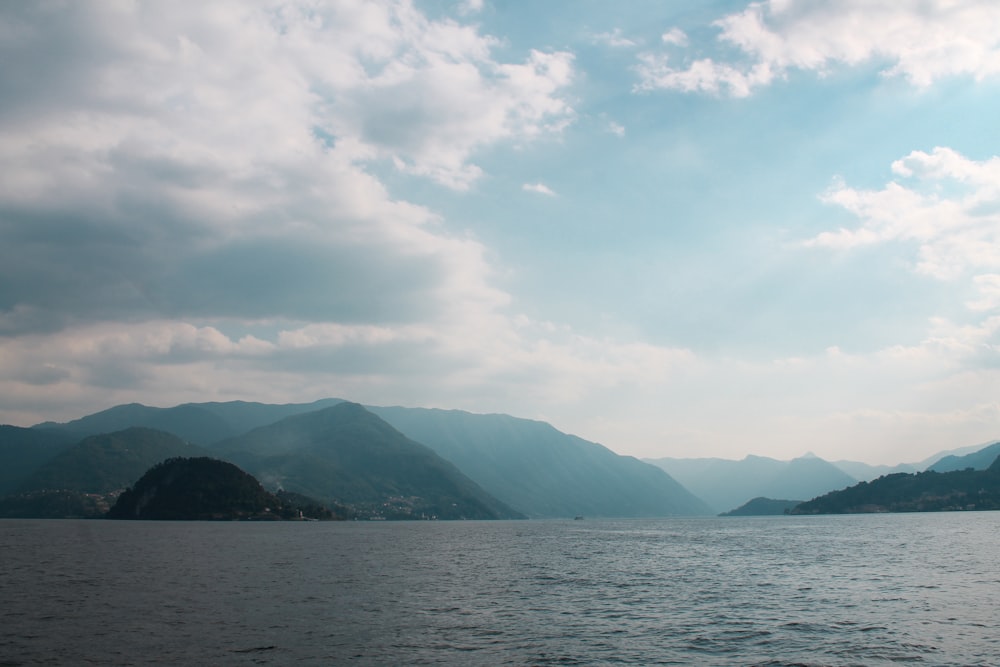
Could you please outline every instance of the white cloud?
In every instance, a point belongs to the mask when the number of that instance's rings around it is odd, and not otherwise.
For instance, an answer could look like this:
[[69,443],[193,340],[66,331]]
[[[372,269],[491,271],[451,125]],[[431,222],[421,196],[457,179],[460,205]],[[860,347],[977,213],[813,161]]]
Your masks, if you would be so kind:
[[671,67],[666,56],[648,53],[640,54],[637,69],[641,80],[635,89],[645,91],[661,88],[680,90],[684,92],[709,92],[715,94],[727,90],[735,97],[746,97],[754,87],[769,83],[773,77],[773,71],[766,65],[758,64],[746,71],[732,65],[715,63],[712,59],[700,59],[690,64],[686,69],[680,70]]
[[[0,68],[0,351],[0,398],[6,415],[25,414],[26,406],[86,405],[118,400],[181,401],[200,396],[268,395],[276,399],[335,394],[379,386],[395,372],[423,364],[424,376],[395,395],[412,401],[428,377],[451,366],[474,365],[474,358],[442,352],[442,332],[464,332],[467,347],[491,330],[504,330],[510,296],[496,286],[486,247],[471,238],[448,235],[432,210],[393,198],[371,171],[388,163],[461,190],[483,172],[472,162],[478,150],[502,143],[518,145],[560,132],[574,115],[563,95],[574,75],[572,54],[535,50],[517,62],[494,58],[495,39],[450,19],[428,20],[408,2],[345,2],[323,5],[299,1],[268,5],[219,2],[196,11],[168,4],[9,5],[0,10],[0,59],[15,66]],[[317,379],[298,386],[296,373]]]
[[661,35],[661,43],[679,46],[687,46],[689,40],[685,32],[675,27]]
[[992,273],[976,276],[973,280],[981,296],[978,300],[967,302],[967,306],[970,310],[987,312],[992,311],[1000,311],[1000,274]]
[[[964,443],[974,444],[995,436],[1000,420],[1000,257],[1000,189],[997,184],[999,158],[975,161],[945,147],[929,152],[915,151],[892,164],[893,172],[901,178],[877,190],[856,190],[839,181],[824,197],[826,202],[842,207],[858,219],[858,226],[820,234],[805,245],[848,251],[857,247],[891,243],[913,248],[913,271],[947,281],[969,280],[969,289],[977,291],[980,297],[966,301],[968,322],[959,323],[942,316],[932,318],[922,342],[911,345],[895,345],[867,354],[838,353],[829,357],[857,378],[854,392],[839,392],[840,406],[816,420],[841,437],[857,437],[893,447],[899,461],[910,447],[924,443],[914,451],[928,453]],[[827,377],[832,386],[848,381]],[[923,458],[915,453],[909,460]]]
[[4,396],[3,420],[27,424],[49,418],[69,419],[129,400],[167,406],[192,400],[308,401],[332,395],[374,404],[397,404],[503,412],[550,421],[559,427],[636,455],[713,455],[739,457],[766,441],[769,454],[791,458],[811,449],[823,457],[868,460],[876,453],[886,463],[918,460],[938,449],[986,441],[1000,423],[1000,367],[982,363],[983,358],[997,358],[1000,316],[979,324],[958,326],[940,318],[930,322],[925,339],[915,344],[857,353],[835,347],[809,355],[769,361],[700,358],[689,350],[580,335],[564,326],[492,313],[483,317],[457,318],[447,325],[374,326],[331,323],[243,324],[271,333],[222,333],[241,328],[233,321],[218,327],[174,321],[91,325],[40,336],[0,339],[0,395]]
[[449,313],[504,306],[509,297],[490,285],[491,273],[482,244],[444,235],[431,210],[392,198],[368,166],[392,160],[404,170],[461,190],[483,173],[471,160],[477,150],[503,142],[518,144],[560,131],[574,116],[562,94],[574,75],[569,53],[532,51],[523,62],[501,62],[490,55],[498,40],[449,19],[429,21],[408,2],[372,3],[347,1],[320,6],[292,1],[273,6],[220,2],[197,12],[167,4],[11,5],[0,12],[0,23],[19,38],[0,40],[0,58],[16,65],[0,70],[0,207],[0,331],[9,334],[102,319],[177,317],[324,320],[378,323],[450,317]]
[[358,91],[354,109],[349,113],[328,119],[333,135],[346,130],[372,144],[380,154],[392,157],[397,167],[410,173],[426,176],[454,189],[466,189],[482,174],[481,168],[468,161],[475,150],[500,141],[529,141],[544,134],[560,132],[573,118],[573,109],[557,94],[573,79],[572,56],[566,52],[548,53],[533,51],[524,64],[456,62],[432,52],[419,54],[420,67],[393,65],[383,74],[368,81],[366,89]]
[[620,28],[616,28],[609,32],[598,33],[593,36],[593,41],[599,44],[603,44],[615,48],[632,48],[638,45],[636,41],[623,36]]
[[521,187],[524,191],[537,193],[552,197],[556,195],[556,193],[544,184],[539,182],[531,184],[527,183]]
[[483,11],[485,4],[485,0],[464,0],[459,7],[459,12],[464,15],[473,14]]
[[397,404],[503,412],[550,421],[559,427],[636,455],[714,455],[739,457],[766,441],[770,455],[792,457],[811,449],[823,457],[868,460],[877,452],[883,462],[915,461],[939,449],[987,440],[1000,422],[999,316],[971,325],[957,325],[940,318],[931,321],[923,341],[860,353],[837,347],[794,358],[756,361],[702,358],[686,349],[581,335],[564,326],[492,312],[439,324],[417,323],[401,326],[337,323],[221,323],[217,326],[165,320],[136,323],[94,324],[38,336],[0,339],[0,395],[4,396],[3,420],[27,424],[49,418],[67,419],[130,400],[167,406],[191,400],[307,401],[331,395],[374,404]]
[[835,232],[824,232],[808,242],[810,246],[844,248],[890,242],[910,243],[917,248],[916,271],[942,279],[955,279],[964,275],[1000,272],[1000,158],[979,161],[971,160],[950,149],[938,147],[930,153],[915,151],[893,164],[893,171],[905,179],[904,183],[890,182],[880,190],[868,191],[851,188],[842,183],[836,184],[824,197],[824,201],[842,207],[858,218],[860,226],[853,229],[843,228]]
[[[725,16],[713,24],[721,30],[719,41],[742,52],[743,58],[736,61],[720,61],[709,56],[675,62],[675,53],[646,52],[640,55],[637,90],[674,89],[689,92],[708,92],[743,97],[794,70],[812,71],[822,75],[837,65],[853,66],[866,62],[884,63],[883,75],[904,77],[914,85],[923,88],[944,77],[969,76],[977,80],[1000,75],[1000,5],[990,0],[825,0],[806,2],[787,0],[768,0],[750,3],[744,11]],[[673,29],[664,35],[664,42],[671,46],[683,45],[682,33]]]
[[[224,156],[228,173],[235,167],[253,168],[266,145],[267,162],[273,165],[310,149],[318,129],[330,137],[332,146],[359,163],[382,158],[395,159],[401,167],[456,188],[468,187],[482,172],[470,160],[475,150],[500,141],[526,141],[562,129],[574,113],[561,94],[574,75],[571,53],[532,51],[523,63],[500,62],[490,57],[497,40],[451,20],[430,21],[404,0],[390,3],[339,2],[317,8],[306,2],[283,3],[273,12],[260,5],[220,2],[202,13],[171,9],[170,5],[81,5],[60,10],[37,6],[20,8],[20,17],[0,16],[0,23],[31,22],[22,40],[2,43],[6,61],[19,63],[0,78],[0,91],[7,103],[8,140],[31,144],[43,128],[49,149],[79,149],[92,159],[111,146],[134,147],[169,163],[216,163]],[[73,160],[82,176],[98,166]],[[39,184],[27,178],[29,193]]]
[[[263,333],[224,334],[219,327],[164,320],[127,324],[95,324],[33,337],[0,338],[0,395],[5,395],[4,420],[23,413],[24,424],[52,417],[69,418],[119,402],[140,401],[157,404],[190,400],[192,396],[278,401],[313,400],[318,396],[337,395],[375,404],[396,403],[482,409],[483,404],[529,416],[548,411],[565,418],[563,410],[608,390],[651,389],[696,362],[690,351],[580,336],[563,327],[492,314],[482,317],[456,319],[446,325],[414,324],[400,327],[322,323],[301,324]],[[227,322],[226,329],[240,329],[240,323]]]
[[[983,362],[996,354],[996,161],[977,162],[943,150],[908,155],[893,168],[901,182],[872,193],[835,186],[828,199],[858,214],[858,228],[814,239],[812,244],[914,243],[921,269],[935,275],[970,274],[977,292],[967,305],[982,321],[963,326],[936,321],[924,342],[863,355],[831,352],[771,363],[703,359],[681,347],[582,335],[566,327],[510,314],[512,297],[497,287],[486,246],[472,238],[449,235],[433,210],[394,198],[374,173],[392,166],[460,190],[482,176],[475,157],[490,146],[524,143],[557,134],[575,117],[566,95],[575,73],[571,53],[536,50],[516,60],[500,60],[498,42],[470,25],[426,18],[409,3],[344,2],[329,5],[213,3],[200,13],[168,4],[7,4],[0,13],[0,59],[17,65],[0,69],[0,421],[26,424],[50,418],[67,419],[128,401],[165,406],[195,400],[305,401],[332,395],[368,402],[491,410],[544,419],[630,453],[742,454],[763,441],[796,455],[806,449],[844,451],[843,437],[865,452],[885,434],[829,427],[839,419],[910,425],[922,447],[973,442],[995,422],[997,371]],[[733,64],[690,81],[693,90],[712,79],[719,90],[759,85]],[[671,32],[663,42],[675,50],[685,45],[682,32]],[[953,415],[973,414],[965,430],[955,429]],[[553,195],[543,183],[527,183],[524,190]]]
[[[916,344],[894,345],[869,352],[850,352],[834,346],[824,357],[805,358],[779,366],[783,372],[811,377],[807,411],[788,410],[775,426],[790,432],[808,433],[821,444],[828,433],[844,442],[867,442],[882,449],[885,462],[915,461],[940,449],[983,441],[994,437],[1000,422],[1000,240],[1000,190],[997,186],[998,158],[976,161],[944,147],[927,152],[915,151],[891,165],[899,179],[875,190],[857,190],[839,181],[822,197],[826,202],[843,208],[857,219],[857,226],[817,235],[804,245],[848,252],[862,246],[892,243],[911,253],[912,271],[957,284],[959,292],[976,291],[979,297],[966,300],[967,311],[959,322],[944,316],[931,317],[922,339]],[[773,376],[761,380],[761,386],[782,387]],[[817,446],[835,448],[835,442]],[[829,390],[828,400],[818,397]]]
[[608,131],[615,135],[619,137],[624,137],[626,130],[624,126],[620,124],[613,121],[608,121]]

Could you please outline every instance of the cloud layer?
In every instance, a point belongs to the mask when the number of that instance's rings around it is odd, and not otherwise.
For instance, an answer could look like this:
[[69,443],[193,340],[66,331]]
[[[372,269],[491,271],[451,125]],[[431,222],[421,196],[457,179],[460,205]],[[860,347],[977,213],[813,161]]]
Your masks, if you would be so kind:
[[744,97],[796,70],[824,74],[837,67],[874,63],[886,77],[903,77],[915,86],[925,87],[945,77],[966,76],[979,80],[1000,74],[1000,6],[989,0],[826,0],[807,2],[792,0],[769,0],[751,3],[746,9],[715,21],[720,44],[738,51],[740,58],[718,58],[681,50],[688,44],[685,34],[675,27],[663,35],[666,50],[643,52],[636,70],[640,77],[637,90],[669,89]]
[[[489,345],[491,330],[510,336],[513,325],[499,314],[511,298],[495,286],[485,247],[474,239],[448,234],[433,211],[392,197],[375,172],[395,169],[439,187],[466,190],[483,174],[473,155],[500,142],[517,145],[560,132],[575,116],[564,95],[573,75],[573,57],[566,52],[530,50],[519,63],[494,59],[497,39],[451,19],[431,20],[405,0],[387,3],[219,2],[199,13],[165,3],[25,4],[6,6],[0,17],[0,58],[20,66],[0,68],[0,346],[4,390],[11,416],[21,414],[32,401],[106,403],[115,390],[189,398],[204,391],[231,396],[273,387],[275,396],[350,394],[354,387],[420,364],[422,384],[435,366],[444,374],[468,362],[470,340]],[[83,399],[96,388],[112,392]],[[265,380],[269,372],[288,381]]]
[[938,147],[930,153],[916,151],[893,163],[892,169],[904,182],[891,182],[878,191],[861,191],[839,183],[824,197],[825,201],[845,208],[861,222],[861,227],[821,233],[807,245],[846,248],[896,241],[913,245],[917,250],[916,271],[942,279],[953,279],[963,276],[978,275],[978,282],[988,287],[1000,268],[1000,158],[994,157],[984,161],[970,160],[950,149]]
[[[693,299],[674,298],[689,289],[707,299],[689,319],[737,340],[745,323],[727,306],[755,289],[780,291],[799,276],[771,274],[768,285],[726,285],[726,261],[711,238],[736,225],[712,217],[708,199],[738,217],[746,208],[719,172],[693,168],[681,183],[665,177],[675,128],[696,156],[714,142],[701,135],[722,100],[695,96],[663,113],[658,96],[631,94],[628,67],[642,50],[638,90],[669,89],[743,96],[799,70],[821,74],[859,64],[924,87],[950,75],[981,79],[996,75],[1000,10],[985,2],[758,2],[717,22],[721,40],[711,43],[669,25],[654,48],[633,24],[620,29],[581,17],[574,33],[531,32],[527,45],[487,33],[484,17],[504,10],[476,0],[454,5],[455,18],[427,16],[411,2],[215,2],[196,11],[166,3],[9,3],[0,8],[0,59],[0,110],[0,421],[28,424],[48,418],[67,419],[129,400],[161,405],[200,400],[304,401],[332,395],[360,401],[497,411],[538,418],[629,453],[655,455],[744,454],[764,443],[774,455],[886,443],[885,459],[904,460],[912,442],[969,444],[1000,421],[1000,346],[1000,164],[998,158],[974,159],[953,148],[899,150],[892,181],[872,190],[851,187],[850,172],[820,197],[806,241],[790,244],[795,267],[880,247],[907,259],[901,274],[955,287],[958,308],[934,315],[900,344],[854,348],[837,339],[800,341],[801,358],[774,347],[752,358],[692,351],[696,343],[650,330]],[[524,306],[533,288],[575,289],[576,271],[594,271],[585,284],[596,286],[609,266],[620,270],[603,294],[569,294],[587,315],[572,324],[519,313],[575,312],[544,300]],[[768,168],[785,193],[792,168],[762,151],[751,168]],[[527,259],[501,256],[499,248],[534,251],[546,267],[510,278]],[[755,241],[733,265],[765,264]],[[670,262],[705,262],[691,273],[671,272]],[[496,156],[529,153],[528,166]]]
[[9,6],[0,24],[0,51],[4,60],[25,65],[0,72],[0,170],[0,334],[59,329],[73,322],[184,317],[392,323],[442,317],[471,303],[494,307],[508,298],[488,285],[490,270],[476,241],[445,236],[428,209],[392,199],[370,168],[387,163],[453,188],[468,188],[482,172],[470,159],[476,150],[500,141],[526,141],[561,128],[572,119],[572,110],[559,95],[572,76],[572,59],[565,53],[532,51],[522,63],[497,62],[490,55],[496,40],[450,20],[428,21],[408,3],[339,2],[318,10],[310,3],[255,4],[217,3],[200,15],[162,3]]

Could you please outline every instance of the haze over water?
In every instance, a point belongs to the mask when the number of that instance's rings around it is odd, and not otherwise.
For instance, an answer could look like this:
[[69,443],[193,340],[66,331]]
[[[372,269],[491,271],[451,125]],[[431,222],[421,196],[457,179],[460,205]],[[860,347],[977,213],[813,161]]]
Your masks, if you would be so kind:
[[532,664],[879,665],[884,664],[989,665],[1000,655],[1000,579],[994,561],[1000,549],[1000,514],[990,512],[866,516],[427,523],[180,523],[0,520],[1,664],[408,664],[519,665]]

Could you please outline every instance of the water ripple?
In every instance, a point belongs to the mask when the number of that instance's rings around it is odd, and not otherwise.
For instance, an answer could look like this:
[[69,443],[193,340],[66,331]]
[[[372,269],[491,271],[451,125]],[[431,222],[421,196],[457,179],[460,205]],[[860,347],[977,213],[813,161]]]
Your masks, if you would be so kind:
[[637,521],[332,524],[196,524],[125,522],[0,521],[0,665],[81,664],[128,665],[148,664],[555,665],[673,664],[819,666],[926,664],[946,666],[995,664],[1000,651],[995,554],[1000,552],[1000,513],[975,514]]

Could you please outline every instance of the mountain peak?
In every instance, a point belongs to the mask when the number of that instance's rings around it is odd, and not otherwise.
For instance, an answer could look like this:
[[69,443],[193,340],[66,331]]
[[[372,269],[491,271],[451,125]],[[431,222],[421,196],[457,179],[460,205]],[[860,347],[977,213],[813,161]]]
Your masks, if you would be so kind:
[[363,515],[385,518],[521,518],[520,514],[490,495],[452,464],[426,446],[407,437],[377,415],[357,403],[343,402],[317,411],[293,415],[219,443],[216,449],[271,487],[278,486],[319,499],[350,506]]

